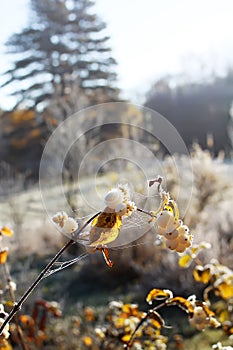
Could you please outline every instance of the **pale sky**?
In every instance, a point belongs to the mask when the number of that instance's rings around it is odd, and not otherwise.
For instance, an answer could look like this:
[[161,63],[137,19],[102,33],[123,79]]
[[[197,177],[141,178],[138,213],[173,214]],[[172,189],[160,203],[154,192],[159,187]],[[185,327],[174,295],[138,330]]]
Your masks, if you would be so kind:
[[[192,78],[201,73],[206,74],[214,70],[221,73],[226,67],[233,66],[233,30],[232,26],[233,8],[233,0],[96,0],[96,12],[107,24],[107,32],[111,37],[109,43],[113,50],[113,55],[118,62],[117,72],[119,77],[118,85],[123,90],[124,96],[130,98],[135,102],[141,102],[141,97],[150,87],[152,83],[165,74],[183,73],[184,72]],[[0,23],[0,73],[7,67],[7,60],[2,53],[4,49],[3,43],[9,35],[26,25],[28,15],[27,6],[28,0],[1,0]],[[7,89],[0,89],[0,106],[6,107],[11,100],[6,98]]]

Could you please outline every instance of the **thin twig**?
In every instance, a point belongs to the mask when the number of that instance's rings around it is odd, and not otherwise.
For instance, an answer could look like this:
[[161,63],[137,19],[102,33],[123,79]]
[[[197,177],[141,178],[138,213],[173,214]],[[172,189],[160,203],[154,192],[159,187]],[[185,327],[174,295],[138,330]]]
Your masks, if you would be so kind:
[[[3,264],[3,268],[4,272],[7,282],[11,299],[14,304],[15,302],[15,294],[13,289],[11,285],[12,280],[8,266],[6,262]],[[17,332],[18,338],[23,350],[28,350],[28,347],[24,341],[24,336],[21,328],[19,322],[19,318],[17,314],[15,316],[14,315]]]
[[151,213],[142,209],[138,208],[137,207],[137,211],[141,212],[142,213],[146,214],[151,217],[154,217]]
[[[40,273],[35,280],[29,287],[25,292],[18,302],[16,303],[4,321],[0,328],[0,335],[3,331],[3,330],[7,323],[9,323],[22,306],[23,304],[27,299],[43,278],[46,273],[48,272],[58,259],[69,246],[74,243],[74,239],[72,237],[58,252],[45,267]],[[100,214],[100,212],[99,212],[95,214],[88,220],[87,220],[81,228],[76,230],[73,234],[74,236],[78,236],[84,229],[85,227],[89,225],[94,218]]]
[[128,350],[132,346],[135,335],[138,330],[146,320],[150,317],[153,312],[158,310],[166,305],[166,302],[164,302],[156,306],[152,309],[149,310],[146,314],[140,321],[137,325],[135,329],[131,335],[130,339],[129,340],[125,345],[125,349]]

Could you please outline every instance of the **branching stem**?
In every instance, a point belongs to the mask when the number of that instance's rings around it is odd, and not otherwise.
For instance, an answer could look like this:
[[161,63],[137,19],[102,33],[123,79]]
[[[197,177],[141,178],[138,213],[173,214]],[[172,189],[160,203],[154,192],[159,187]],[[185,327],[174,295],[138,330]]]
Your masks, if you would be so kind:
[[[6,324],[10,322],[14,316],[21,308],[23,304],[28,298],[33,291],[41,281],[46,273],[47,273],[63,253],[67,248],[74,243],[74,239],[70,239],[58,252],[50,261],[40,273],[35,280],[29,287],[25,292],[18,302],[16,303],[4,321],[0,328],[0,335],[6,325]],[[100,214],[99,212],[95,214],[90,218],[90,219],[86,221],[82,227],[76,230],[73,234],[73,235],[78,236],[93,219]]]
[[135,335],[138,330],[143,324],[151,315],[155,311],[156,311],[161,308],[165,306],[166,304],[166,302],[164,302],[156,306],[152,309],[147,312],[146,314],[140,321],[137,325],[135,329],[131,335],[130,339],[129,340],[125,345],[124,348],[127,350],[132,346]]

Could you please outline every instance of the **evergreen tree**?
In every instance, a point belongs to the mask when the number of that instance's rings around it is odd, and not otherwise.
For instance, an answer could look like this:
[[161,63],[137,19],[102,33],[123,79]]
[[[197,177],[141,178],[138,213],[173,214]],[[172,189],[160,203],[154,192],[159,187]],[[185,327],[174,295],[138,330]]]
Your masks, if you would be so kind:
[[[5,72],[6,80],[2,86],[11,85],[16,89],[11,93],[17,98],[17,106],[23,103],[24,107],[43,110],[48,107],[50,103],[69,107],[62,111],[64,117],[78,106],[73,103],[85,93],[88,98],[89,104],[94,103],[118,100],[118,90],[115,86],[116,76],[114,69],[115,61],[111,56],[111,50],[108,45],[109,36],[104,35],[105,24],[93,12],[93,2],[89,0],[31,0],[32,19],[29,25],[20,32],[13,35],[7,42],[8,53],[12,55],[14,62],[12,68]],[[78,92],[77,99],[73,98]]]

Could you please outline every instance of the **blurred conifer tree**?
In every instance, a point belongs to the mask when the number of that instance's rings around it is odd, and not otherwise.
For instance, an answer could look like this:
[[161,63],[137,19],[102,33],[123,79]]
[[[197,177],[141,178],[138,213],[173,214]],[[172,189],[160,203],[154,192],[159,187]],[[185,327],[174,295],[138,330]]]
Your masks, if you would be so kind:
[[60,108],[60,118],[63,118],[88,104],[117,100],[119,92],[116,86],[115,60],[111,55],[111,50],[108,44],[109,38],[105,33],[105,25],[94,12],[93,6],[94,2],[87,0],[31,0],[30,4],[31,12],[30,22],[22,31],[11,36],[6,43],[7,51],[13,62],[12,67],[4,73],[6,79],[2,87],[8,85],[12,87],[12,93],[16,98],[17,102],[15,108],[31,108],[38,111],[43,111],[51,106]]

